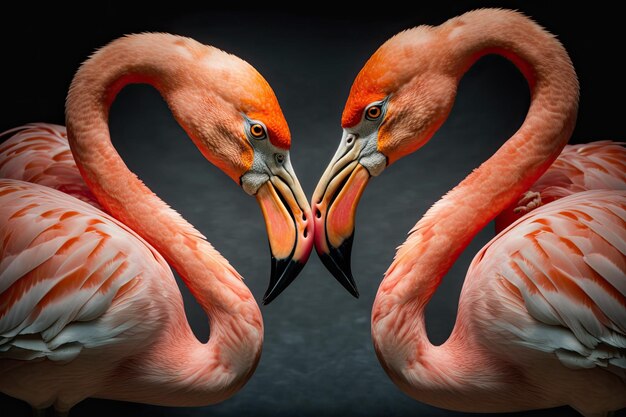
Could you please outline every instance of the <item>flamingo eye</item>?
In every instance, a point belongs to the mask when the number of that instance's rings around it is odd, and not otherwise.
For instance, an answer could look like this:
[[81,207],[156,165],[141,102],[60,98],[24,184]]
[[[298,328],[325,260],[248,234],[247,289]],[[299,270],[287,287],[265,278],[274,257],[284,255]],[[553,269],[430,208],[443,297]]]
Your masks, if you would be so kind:
[[373,105],[366,109],[366,113],[365,115],[368,120],[372,120],[373,121],[379,118],[382,114],[382,109],[381,105]]
[[259,123],[255,123],[250,126],[250,135],[256,139],[261,139],[265,138],[266,134],[264,127],[260,124]]

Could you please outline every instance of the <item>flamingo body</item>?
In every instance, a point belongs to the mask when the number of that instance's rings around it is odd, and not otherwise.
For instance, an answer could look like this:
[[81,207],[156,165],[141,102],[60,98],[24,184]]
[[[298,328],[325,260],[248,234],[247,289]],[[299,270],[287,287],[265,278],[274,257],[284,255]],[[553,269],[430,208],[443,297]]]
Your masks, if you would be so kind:
[[[161,333],[181,324],[175,318],[184,317],[182,298],[170,269],[162,256],[132,230],[100,210],[54,189],[17,180],[3,179],[0,183],[0,250],[2,257],[0,264],[0,292],[2,296],[0,313],[0,390],[39,406],[48,406],[55,402],[69,404],[91,395],[107,397],[106,387],[115,383],[110,371],[144,350],[161,337]],[[65,398],[67,387],[89,374],[89,383],[72,387],[70,398]]]
[[[426,252],[432,244],[423,244],[435,232],[427,223],[418,224],[412,231],[410,239],[402,246],[379,291],[372,315],[372,330],[376,351],[384,367],[398,385],[413,397],[428,398],[429,403],[449,409],[497,412],[535,408],[551,408],[567,403],[582,411],[594,410],[599,404],[609,410],[624,407],[626,387],[626,215],[626,191],[595,190],[574,194],[536,209],[495,237],[478,252],[468,270],[460,297],[456,324],[448,340],[441,346],[431,346],[415,340],[416,335],[426,336],[423,322],[410,319],[420,304],[390,310],[389,303],[403,299],[407,290],[404,278],[413,274],[417,259],[406,259],[422,246]],[[457,395],[450,397],[446,390],[454,390]]]
[[[611,411],[625,406],[626,380],[626,227],[626,192],[598,190],[577,193],[539,208],[511,226],[492,240],[477,254],[468,271],[459,303],[460,328],[477,344],[476,351],[486,356],[484,361],[500,363],[505,375],[517,375],[511,381],[514,395],[507,399],[509,405],[529,403],[546,407],[569,404],[582,411],[592,410],[600,404]],[[538,398],[533,398],[532,392],[538,392]]]
[[[609,394],[617,388],[626,391],[626,275],[626,191],[596,190],[577,193],[537,209],[498,235],[478,252],[467,273],[459,305],[461,315],[476,323],[471,326],[492,350],[506,357],[506,361],[518,369],[525,370],[522,351],[535,350],[547,353],[546,359],[556,360],[569,369],[607,372],[606,380],[613,383],[602,388]],[[582,385],[590,378],[585,371],[571,373]],[[558,367],[553,365],[540,370],[547,374]]]

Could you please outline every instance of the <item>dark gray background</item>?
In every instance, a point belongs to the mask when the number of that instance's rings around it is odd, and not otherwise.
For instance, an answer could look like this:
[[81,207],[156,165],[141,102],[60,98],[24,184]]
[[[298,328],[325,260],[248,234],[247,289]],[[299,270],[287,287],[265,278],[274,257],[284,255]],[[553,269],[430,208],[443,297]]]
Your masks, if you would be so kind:
[[[251,10],[208,10],[186,7],[178,0],[165,10],[104,2],[98,11],[79,10],[77,19],[56,5],[40,9],[25,4],[19,11],[4,13],[0,39],[3,73],[1,130],[34,121],[63,123],[64,96],[73,73],[90,52],[122,34],[145,31],[165,31],[190,36],[240,56],[256,67],[275,89],[293,135],[292,160],[305,191],[309,196],[340,140],[340,117],[353,77],[378,46],[400,30],[421,24],[436,24],[475,7],[499,6],[523,10],[558,36],[569,51],[580,76],[582,88],[580,117],[572,142],[606,139],[623,139],[621,106],[624,90],[622,72],[613,55],[623,51],[620,14],[598,1],[586,7],[547,8],[538,2],[427,2],[413,6],[421,11],[411,14],[388,2],[375,9],[354,5],[354,15],[337,15],[330,11],[312,10],[306,15],[285,11]],[[73,409],[72,416],[243,416],[362,416],[463,415],[422,405],[401,393],[388,379],[376,359],[370,340],[370,310],[377,287],[404,235],[430,205],[494,151],[523,121],[529,98],[525,81],[512,65],[498,57],[487,57],[476,64],[461,82],[456,104],[447,123],[427,146],[372,181],[360,204],[353,255],[353,270],[362,295],[357,301],[341,288],[313,254],[302,274],[287,291],[269,306],[262,308],[265,324],[265,344],[259,367],[247,385],[230,400],[207,408],[179,409],[88,399]],[[269,277],[269,253],[262,217],[255,201],[200,155],[174,120],[156,91],[146,86],[130,86],[121,92],[111,111],[112,139],[127,163],[153,190],[205,234],[245,278],[258,301],[262,297]],[[445,279],[428,308],[427,324],[432,343],[443,343],[452,328],[462,281],[471,257],[494,234],[491,227],[479,235]],[[202,311],[183,288],[190,323],[203,341],[209,332]],[[18,401],[0,395],[1,416],[29,415],[29,407]],[[520,413],[516,415],[577,415],[571,409]]]

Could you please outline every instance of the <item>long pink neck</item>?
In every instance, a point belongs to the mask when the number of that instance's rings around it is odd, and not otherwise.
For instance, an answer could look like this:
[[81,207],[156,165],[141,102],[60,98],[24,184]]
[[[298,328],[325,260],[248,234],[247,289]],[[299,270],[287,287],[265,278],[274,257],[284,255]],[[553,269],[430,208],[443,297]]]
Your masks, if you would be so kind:
[[188,83],[192,65],[184,46],[195,41],[169,35],[155,34],[130,36],[116,41],[98,52],[83,65],[74,79],[68,96],[66,108],[68,136],[76,162],[88,186],[108,212],[135,231],[159,251],[182,278],[209,317],[211,333],[208,343],[202,344],[193,336],[183,311],[178,311],[158,340],[144,356],[142,363],[134,372],[148,374],[145,379],[139,374],[135,385],[129,380],[124,388],[129,400],[174,405],[201,405],[222,400],[237,391],[250,376],[259,358],[263,335],[262,317],[254,298],[239,276],[223,257],[186,221],[153,193],[128,169],[111,143],[108,126],[109,107],[115,96],[124,85],[134,82],[150,83],[159,90],[177,116],[184,117],[178,110],[188,103],[178,103],[178,89]]
[[468,409],[469,404],[493,400],[493,385],[502,383],[507,371],[498,366],[472,339],[463,317],[459,317],[451,337],[443,345],[435,347],[429,342],[424,321],[425,308],[442,279],[475,235],[506,207],[518,198],[545,171],[558,155],[571,135],[576,120],[578,97],[578,82],[569,57],[560,43],[536,24],[514,12],[488,10],[472,12],[447,22],[433,31],[442,40],[440,53],[449,64],[448,73],[459,80],[467,69],[480,57],[488,53],[498,53],[512,60],[527,78],[531,91],[530,109],[522,126],[498,151],[432,207],[416,225],[407,240],[399,250],[379,289],[372,313],[372,330],[375,347],[383,365],[395,382],[413,397],[439,406]]

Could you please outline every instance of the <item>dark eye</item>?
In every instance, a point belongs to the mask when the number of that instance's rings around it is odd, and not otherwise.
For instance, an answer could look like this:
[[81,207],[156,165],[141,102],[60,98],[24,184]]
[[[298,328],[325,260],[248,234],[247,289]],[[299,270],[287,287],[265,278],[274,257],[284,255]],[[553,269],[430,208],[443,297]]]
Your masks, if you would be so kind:
[[370,106],[366,111],[366,118],[369,120],[374,120],[378,119],[381,115],[382,113],[382,109],[380,105],[373,105],[375,106]]
[[255,123],[250,126],[250,133],[253,137],[257,139],[261,139],[265,137],[265,131],[264,127],[260,124],[259,123]]
[[275,157],[277,164],[282,165],[284,163],[285,159],[285,155],[277,153],[275,156]]

